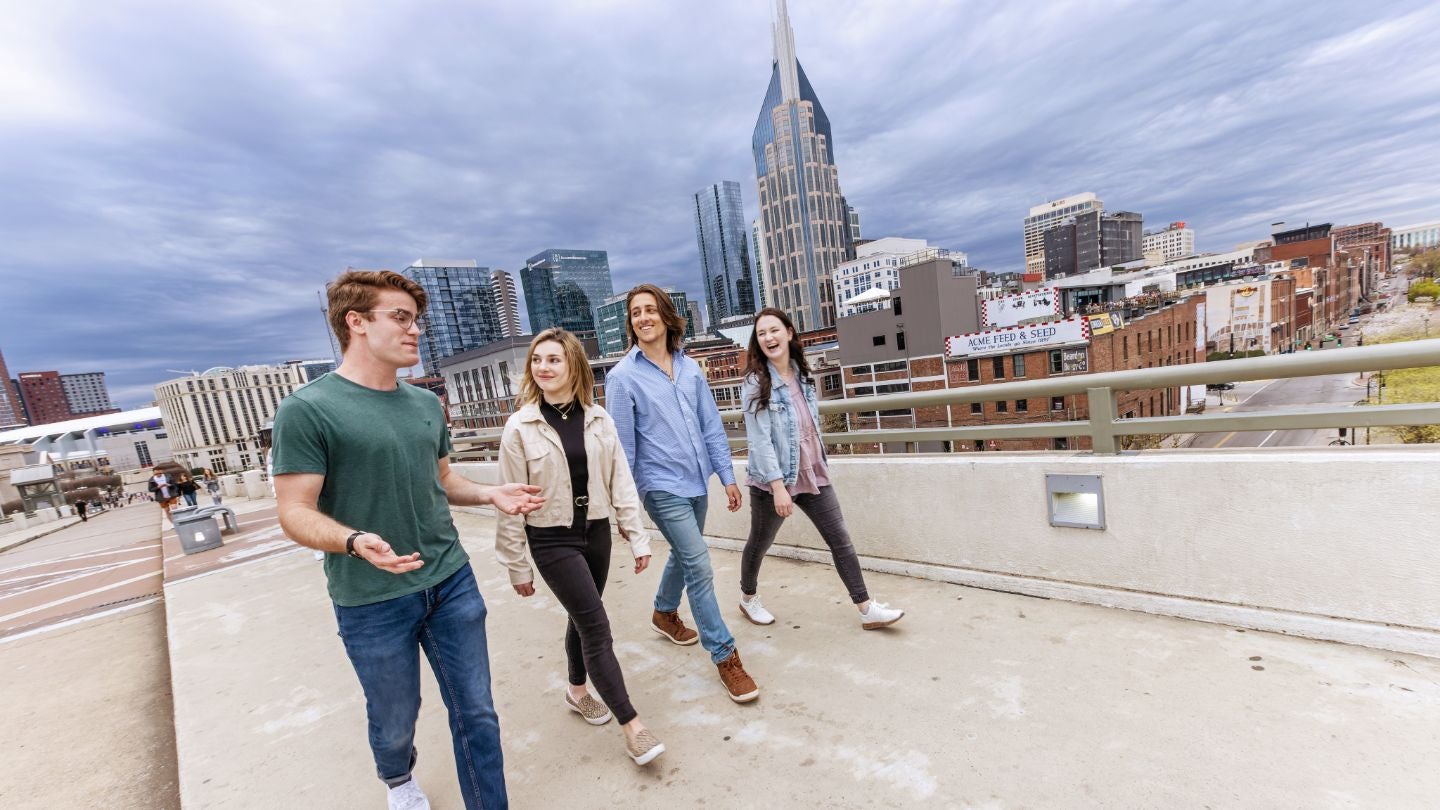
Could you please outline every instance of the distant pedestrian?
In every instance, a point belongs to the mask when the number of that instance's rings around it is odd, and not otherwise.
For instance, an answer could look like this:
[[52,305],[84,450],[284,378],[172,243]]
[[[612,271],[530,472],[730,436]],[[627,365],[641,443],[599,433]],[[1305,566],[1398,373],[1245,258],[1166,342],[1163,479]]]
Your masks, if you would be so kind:
[[214,505],[218,506],[222,504],[221,486],[217,476],[211,469],[205,468],[203,481],[205,487],[211,498]]
[[149,492],[153,500],[158,502],[167,518],[171,518],[171,512],[175,502],[179,496],[178,489],[167,474],[157,468],[149,483]]
[[197,506],[197,502],[199,486],[188,473],[182,473],[178,483],[179,491],[186,504],[192,507]]
[[75,502],[75,509],[82,522],[88,522],[87,509],[87,503],[84,499],[80,499]]

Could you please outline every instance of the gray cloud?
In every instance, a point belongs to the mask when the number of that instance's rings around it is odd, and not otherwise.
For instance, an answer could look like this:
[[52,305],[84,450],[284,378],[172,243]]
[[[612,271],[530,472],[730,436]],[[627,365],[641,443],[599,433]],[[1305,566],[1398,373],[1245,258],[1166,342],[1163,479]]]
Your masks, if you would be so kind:
[[[468,258],[511,270],[544,247],[606,248],[619,290],[644,279],[697,290],[699,274],[688,195],[719,179],[739,179],[754,210],[749,140],[770,70],[769,4],[632,2],[497,4],[265,3],[155,3],[105,7],[76,2],[20,7],[0,40],[0,189],[0,344],[12,369],[106,370],[122,404],[139,405],[171,370],[326,355],[328,348],[313,293],[344,267],[399,267],[421,256]],[[1184,218],[1197,228],[1202,250],[1264,236],[1271,220],[1416,222],[1436,217],[1440,60],[1424,38],[1440,24],[1440,8],[1418,2],[1359,5],[1262,4],[826,2],[791,0],[798,50],[834,126],[841,180],[870,237],[898,233],[965,250],[982,267],[1012,270],[1020,265],[1020,221],[1029,206],[1066,193],[1095,190],[1110,208],[1142,211],[1151,225]]]

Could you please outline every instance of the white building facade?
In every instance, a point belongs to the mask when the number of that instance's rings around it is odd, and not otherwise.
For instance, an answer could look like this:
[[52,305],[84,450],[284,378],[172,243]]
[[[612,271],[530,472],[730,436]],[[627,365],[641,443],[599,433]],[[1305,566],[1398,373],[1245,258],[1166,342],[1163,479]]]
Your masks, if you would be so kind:
[[877,288],[888,291],[899,288],[899,267],[904,257],[929,249],[927,240],[897,237],[887,237],[856,246],[857,259],[838,265],[835,275],[835,287],[837,304],[837,317],[847,317],[861,311],[888,307],[888,297],[867,296],[859,302],[853,302],[856,298]]
[[1024,250],[1027,272],[1044,272],[1045,267],[1044,252],[1044,232],[1079,213],[1094,210],[1103,211],[1104,203],[1091,192],[1084,192],[1032,207],[1023,222]]
[[1158,254],[1163,262],[1193,256],[1195,252],[1195,231],[1189,228],[1185,222],[1173,222],[1166,229],[1145,233],[1142,238],[1142,253],[1148,256],[1153,253]]
[[1402,250],[1407,251],[1440,247],[1440,220],[1392,229],[1391,240],[1392,250],[1398,251]]
[[212,469],[218,474],[262,467],[265,463],[262,447],[262,432],[271,425],[281,400],[306,382],[304,372],[298,363],[276,366],[258,365],[213,368],[199,374],[164,382],[156,386],[156,400],[168,428],[174,459],[185,467]]

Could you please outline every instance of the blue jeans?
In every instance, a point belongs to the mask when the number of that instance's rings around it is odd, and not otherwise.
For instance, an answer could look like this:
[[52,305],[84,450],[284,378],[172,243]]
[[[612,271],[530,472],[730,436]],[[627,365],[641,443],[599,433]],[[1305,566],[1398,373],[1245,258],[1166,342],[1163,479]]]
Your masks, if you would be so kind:
[[654,604],[655,611],[672,612],[677,610],[683,593],[688,593],[690,607],[703,646],[717,664],[729,658],[735,647],[734,639],[723,620],[715,597],[709,551],[702,534],[708,501],[708,496],[688,498],[658,491],[646,493],[643,501],[645,509],[672,548],[662,575]]
[[448,713],[460,786],[466,809],[508,807],[497,715],[493,705],[485,623],[487,612],[469,563],[430,589],[373,604],[351,607],[334,606],[340,635],[365,694],[370,744],[380,779],[393,788],[410,780],[416,756],[413,740],[421,699],[418,648],[424,651],[439,684]]

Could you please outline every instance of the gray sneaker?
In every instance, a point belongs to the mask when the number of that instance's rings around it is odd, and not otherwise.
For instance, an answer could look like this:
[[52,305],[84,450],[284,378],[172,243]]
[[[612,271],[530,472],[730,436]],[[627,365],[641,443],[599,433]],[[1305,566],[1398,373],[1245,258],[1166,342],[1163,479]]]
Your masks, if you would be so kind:
[[611,721],[612,715],[607,707],[587,692],[578,702],[572,699],[567,689],[564,695],[566,704],[571,710],[580,714],[586,722],[595,725],[603,725]]

